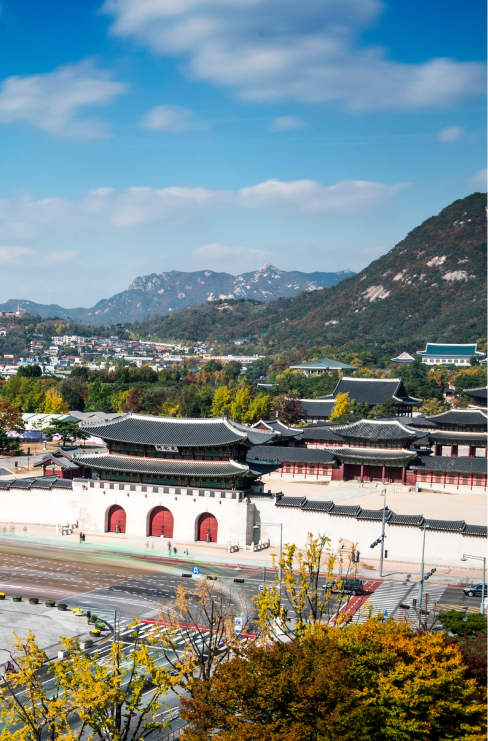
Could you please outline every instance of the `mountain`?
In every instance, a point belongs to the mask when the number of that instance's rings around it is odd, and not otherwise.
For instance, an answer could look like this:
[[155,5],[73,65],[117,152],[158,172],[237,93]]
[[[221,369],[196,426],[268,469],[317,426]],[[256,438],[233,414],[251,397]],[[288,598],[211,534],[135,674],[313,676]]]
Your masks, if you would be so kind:
[[264,351],[268,345],[285,348],[342,343],[349,341],[379,342],[392,341],[405,347],[421,345],[427,340],[457,342],[473,341],[486,335],[486,194],[476,193],[455,202],[417,227],[389,252],[373,262],[361,272],[327,289],[301,293],[293,298],[281,298],[261,307],[245,303],[209,304],[179,312],[158,320],[150,320],[133,328],[140,334],[156,334],[162,338],[176,338],[226,343],[240,336],[261,336],[260,342]]
[[305,273],[297,271],[282,271],[268,263],[255,272],[245,273],[236,277],[227,273],[218,273],[210,270],[191,272],[172,271],[167,273],[155,274],[136,278],[126,290],[108,299],[101,300],[91,309],[78,308],[66,309],[57,305],[44,305],[24,300],[10,300],[0,306],[0,311],[16,311],[18,306],[25,311],[45,317],[71,318],[75,321],[93,325],[102,324],[107,325],[137,321],[149,315],[164,315],[211,300],[226,299],[253,299],[264,302],[281,297],[294,296],[298,293],[316,291],[336,284],[354,273],[348,270],[331,273],[321,272]]

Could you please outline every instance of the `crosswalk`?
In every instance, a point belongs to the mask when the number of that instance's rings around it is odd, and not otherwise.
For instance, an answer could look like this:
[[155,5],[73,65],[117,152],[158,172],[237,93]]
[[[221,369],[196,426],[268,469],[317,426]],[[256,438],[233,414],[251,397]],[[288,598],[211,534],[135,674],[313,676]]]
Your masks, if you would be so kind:
[[353,618],[353,622],[363,623],[375,615],[383,614],[387,613],[388,616],[392,616],[408,594],[412,588],[412,584],[390,580],[385,580],[366,601],[362,606],[358,616]]

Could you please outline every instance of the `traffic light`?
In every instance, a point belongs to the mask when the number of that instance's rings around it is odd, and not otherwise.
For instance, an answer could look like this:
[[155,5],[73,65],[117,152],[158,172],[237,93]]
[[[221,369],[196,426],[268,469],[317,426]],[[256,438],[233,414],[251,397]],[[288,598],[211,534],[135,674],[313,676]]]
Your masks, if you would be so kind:
[[388,550],[385,550],[384,553],[384,558],[386,559],[388,556]]
[[374,541],[370,546],[370,548],[373,548],[380,543],[381,543],[383,538],[381,537],[380,537]]
[[240,578],[234,578],[234,583],[244,583],[244,579]]
[[431,577],[436,571],[436,568],[433,568],[431,571],[424,575],[424,577],[423,581],[425,581]]

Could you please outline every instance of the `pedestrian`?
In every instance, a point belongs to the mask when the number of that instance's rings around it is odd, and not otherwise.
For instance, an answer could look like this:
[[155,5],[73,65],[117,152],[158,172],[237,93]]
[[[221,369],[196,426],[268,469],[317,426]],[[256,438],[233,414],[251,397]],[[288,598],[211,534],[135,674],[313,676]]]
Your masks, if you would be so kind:
[[185,548],[184,553],[185,556],[189,556],[189,553],[187,548]]
[[171,556],[172,546],[171,541],[168,541],[168,555]]
[[89,624],[91,616],[91,611],[89,610],[86,611],[87,624]]
[[177,548],[175,546],[173,549],[174,556],[176,556],[177,552]]
[[79,539],[80,545],[83,541],[83,534],[81,531],[79,534]]

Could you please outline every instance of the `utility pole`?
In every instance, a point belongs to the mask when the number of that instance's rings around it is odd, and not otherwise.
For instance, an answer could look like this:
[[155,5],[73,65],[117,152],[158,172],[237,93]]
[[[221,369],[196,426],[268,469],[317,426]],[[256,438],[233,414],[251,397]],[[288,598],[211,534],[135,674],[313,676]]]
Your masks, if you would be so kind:
[[379,495],[384,497],[383,511],[382,518],[382,528],[381,541],[380,564],[379,575],[381,579],[383,576],[383,568],[384,552],[385,530],[386,505],[386,504],[386,488]]
[[421,615],[422,607],[423,594],[424,574],[424,566],[425,544],[425,540],[426,530],[429,526],[425,519],[424,521],[423,534],[423,538],[422,555],[420,576],[419,591],[419,609]]

